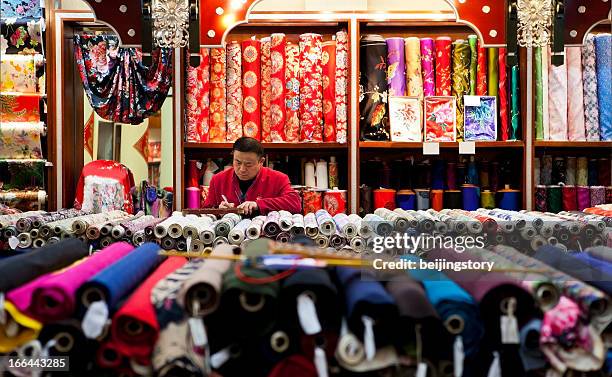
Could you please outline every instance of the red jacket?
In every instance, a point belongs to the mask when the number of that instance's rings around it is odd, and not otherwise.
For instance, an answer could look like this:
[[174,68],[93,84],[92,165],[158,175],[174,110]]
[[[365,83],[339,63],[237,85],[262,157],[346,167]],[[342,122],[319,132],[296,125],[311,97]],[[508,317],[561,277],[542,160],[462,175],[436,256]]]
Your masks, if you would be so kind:
[[[280,172],[264,167],[262,167],[246,194],[246,201],[256,201],[261,215],[266,215],[271,211],[285,210],[292,213],[300,213],[302,209],[301,200],[299,195],[291,186],[288,176]],[[230,203],[234,203],[237,207],[241,202],[241,193],[239,183],[233,169],[228,169],[213,176],[210,183],[209,192],[204,205],[204,208],[218,207],[223,200],[222,195],[225,195]]]

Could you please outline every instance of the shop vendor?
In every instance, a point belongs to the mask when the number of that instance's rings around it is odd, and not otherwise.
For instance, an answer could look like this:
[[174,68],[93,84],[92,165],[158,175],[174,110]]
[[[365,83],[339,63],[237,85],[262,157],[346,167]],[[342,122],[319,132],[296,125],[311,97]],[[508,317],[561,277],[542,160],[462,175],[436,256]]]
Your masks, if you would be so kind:
[[235,207],[241,208],[249,215],[265,215],[272,211],[286,210],[292,213],[300,213],[302,208],[300,195],[292,188],[288,175],[263,166],[265,160],[264,155],[264,149],[260,142],[250,137],[242,137],[233,144],[233,169],[228,169],[213,176],[210,183],[209,192],[204,205],[205,208],[231,208]]

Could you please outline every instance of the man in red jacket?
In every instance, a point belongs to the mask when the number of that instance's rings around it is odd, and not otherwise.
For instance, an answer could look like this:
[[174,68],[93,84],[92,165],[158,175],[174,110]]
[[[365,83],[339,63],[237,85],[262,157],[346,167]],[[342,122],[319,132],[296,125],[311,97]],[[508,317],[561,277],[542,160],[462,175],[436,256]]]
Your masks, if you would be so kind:
[[248,137],[242,137],[233,144],[233,169],[228,169],[213,176],[210,183],[209,192],[204,207],[209,208],[215,207],[224,208],[238,207],[243,208],[246,214],[253,215],[259,214],[266,215],[272,211],[284,210],[294,213],[300,213],[302,208],[300,195],[292,188],[288,176],[282,173],[262,166],[265,160],[263,146],[255,139]]

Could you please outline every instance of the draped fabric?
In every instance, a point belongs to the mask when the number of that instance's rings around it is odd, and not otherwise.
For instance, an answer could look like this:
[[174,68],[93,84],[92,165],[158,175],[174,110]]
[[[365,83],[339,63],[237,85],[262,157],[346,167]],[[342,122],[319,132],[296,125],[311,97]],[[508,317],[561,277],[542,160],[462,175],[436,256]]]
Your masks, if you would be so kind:
[[544,94],[543,89],[543,73],[542,48],[537,46],[534,50],[535,61],[534,65],[535,85],[535,134],[536,140],[544,140],[544,113],[543,109],[544,103],[543,98]]
[[589,141],[600,141],[599,120],[599,114],[597,90],[596,52],[595,49],[595,35],[589,34],[582,49],[582,63],[583,95],[586,139]]
[[348,108],[347,104],[348,100],[348,75],[349,69],[348,65],[349,61],[348,52],[348,35],[346,31],[342,30],[336,33],[336,78],[335,82],[336,108],[336,141],[339,143],[347,143],[348,113]]
[[210,142],[225,142],[226,138],[226,52],[225,48],[213,48],[211,51],[211,80],[210,111],[210,126],[209,135]]
[[271,131],[270,137],[272,142],[281,142],[286,140],[285,129],[284,130],[286,116],[285,101],[286,91],[285,87],[286,83],[285,72],[286,74],[286,36],[281,33],[276,33],[271,35],[271,44],[270,48],[271,52],[271,101],[270,105],[271,121],[270,127]]
[[387,47],[384,39],[378,35],[365,35],[360,42],[360,65],[361,69],[360,82],[360,127],[362,140],[389,140],[389,132],[387,128],[387,113],[386,108],[388,92],[387,77],[387,64],[386,60],[387,52]]
[[210,92],[210,49],[203,47],[200,51],[200,65],[196,67],[187,66],[187,97],[186,101],[187,109],[187,142],[209,142]]
[[323,140],[322,119],[323,106],[322,105],[322,67],[321,63],[322,49],[322,36],[319,34],[308,33],[300,35],[300,128],[300,141],[310,141],[319,142]]
[[0,94],[0,122],[36,122],[40,120],[39,100],[38,96],[11,94]]
[[226,78],[227,92],[227,129],[226,140],[229,142],[234,142],[243,135],[242,122],[242,84],[241,80],[242,72],[242,67],[241,45],[237,42],[231,42],[226,46],[227,70]]
[[602,141],[612,141],[612,106],[608,106],[612,101],[612,73],[612,35],[608,34],[599,34],[595,38],[597,77],[597,88],[599,108],[599,119],[600,137]]
[[389,96],[404,96],[406,92],[406,64],[404,52],[404,38],[395,37],[386,39],[387,49],[387,79],[389,91]]
[[129,48],[118,48],[118,38],[110,36],[74,35],[75,57],[86,94],[92,107],[101,118],[117,122],[135,124],[141,124],[143,120],[157,112],[161,107],[166,98],[172,83],[172,49],[158,49],[153,52],[151,67],[145,67],[142,63],[140,50]]
[[415,37],[405,38],[405,49],[406,71],[406,78],[407,82],[406,89],[406,95],[422,97],[423,95],[423,75],[421,69],[421,47],[419,39]]
[[501,136],[501,141],[507,141],[509,138],[510,131],[508,127],[508,92],[507,77],[506,54],[506,48],[499,48],[499,99],[498,103],[499,111],[499,117]]
[[336,41],[323,42],[322,59],[322,76],[323,98],[323,117],[324,123],[323,140],[326,142],[336,142],[336,103],[335,105],[336,95],[335,91],[336,89],[335,83],[336,77]]
[[549,72],[549,78],[548,82],[549,88],[548,92],[549,106],[549,114],[550,140],[566,141],[568,134],[568,119],[567,115],[568,107],[567,97],[568,91],[567,62],[560,66],[556,66],[549,62],[548,68]]
[[571,141],[580,141],[585,140],[585,117],[583,93],[582,67],[581,60],[581,47],[566,47],[566,57],[568,85],[568,139]]
[[423,88],[423,96],[432,96],[436,95],[435,80],[434,66],[435,62],[434,47],[434,42],[432,38],[422,38],[420,41],[420,46],[421,64]]
[[465,41],[457,41],[452,44],[453,49],[452,54],[452,87],[451,92],[456,100],[456,114],[457,136],[457,141],[463,141],[464,135],[464,107],[463,96],[469,94],[470,87],[469,78],[470,52],[469,44]]
[[243,93],[243,127],[244,135],[261,141],[261,111],[260,107],[261,85],[260,77],[261,73],[261,41],[253,39],[242,40],[242,65],[243,73],[242,77]]
[[286,70],[285,74],[286,82],[285,108],[286,112],[285,130],[286,140],[288,142],[296,142],[299,140],[300,126],[299,112],[300,106],[300,90],[299,71],[300,73],[299,60],[300,50],[298,45],[288,43],[286,46]]
[[436,79],[436,96],[451,96],[451,44],[452,42],[450,37],[438,37],[435,41],[436,57],[435,61],[436,73],[435,75]]
[[476,94],[480,96],[486,95],[488,94],[487,71],[487,49],[479,43],[477,51],[477,83]]
[[262,141],[267,142],[271,142],[271,116],[270,109],[272,92],[271,87],[271,42],[270,37],[261,38],[261,117]]

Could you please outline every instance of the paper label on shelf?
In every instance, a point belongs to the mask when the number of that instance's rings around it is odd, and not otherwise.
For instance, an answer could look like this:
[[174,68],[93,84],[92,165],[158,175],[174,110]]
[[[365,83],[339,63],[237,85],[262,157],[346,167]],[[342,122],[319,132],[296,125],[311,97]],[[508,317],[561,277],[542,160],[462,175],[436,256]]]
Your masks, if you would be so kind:
[[475,142],[471,141],[467,141],[463,142],[459,142],[459,154],[468,154],[472,155],[475,154]]
[[480,96],[464,95],[463,97],[464,101],[464,105],[467,106],[476,107],[480,107],[481,105],[481,101]]
[[440,154],[440,150],[439,143],[435,142],[424,142],[423,145],[423,155],[438,155]]

